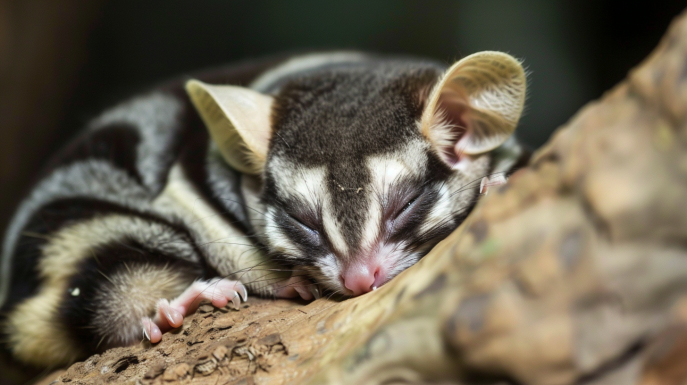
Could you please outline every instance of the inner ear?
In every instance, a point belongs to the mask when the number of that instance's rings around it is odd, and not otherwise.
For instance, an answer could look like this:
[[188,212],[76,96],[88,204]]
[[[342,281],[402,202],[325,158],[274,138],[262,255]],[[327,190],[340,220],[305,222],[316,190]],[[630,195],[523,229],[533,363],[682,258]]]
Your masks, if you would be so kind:
[[189,80],[186,85],[186,89],[195,107],[208,129],[213,140],[226,161],[236,170],[249,174],[261,174],[264,168],[272,134],[271,117],[273,98],[244,87],[225,85],[211,85],[195,80]]
[[427,135],[438,151],[444,160],[452,166],[456,164],[460,159],[462,154],[462,150],[456,148],[456,144],[467,134],[468,130],[470,107],[461,95],[450,92],[443,92],[438,99],[436,109],[429,124],[429,130],[425,130]]
[[509,55],[498,52],[481,52],[467,57],[450,67],[431,91],[420,123],[422,134],[428,138],[444,161],[452,167],[458,162],[463,154],[474,155],[490,151],[501,145],[514,131],[524,106],[526,83],[525,73],[519,62]]

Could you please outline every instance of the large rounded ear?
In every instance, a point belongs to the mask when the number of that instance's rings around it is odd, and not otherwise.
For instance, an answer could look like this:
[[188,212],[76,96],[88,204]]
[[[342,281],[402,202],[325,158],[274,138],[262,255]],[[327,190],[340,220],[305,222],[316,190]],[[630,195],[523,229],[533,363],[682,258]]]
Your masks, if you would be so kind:
[[273,98],[244,87],[224,85],[211,85],[195,80],[191,80],[186,83],[186,89],[193,103],[208,129],[212,139],[219,149],[225,160],[234,168],[239,171],[250,174],[261,174],[265,164],[272,131],[270,118]]
[[526,90],[526,76],[520,62],[508,54],[491,51],[484,51],[466,57],[449,68],[431,91],[420,124],[423,135],[430,140],[444,160],[452,166],[458,162],[462,154],[475,155],[495,149],[511,136],[516,127],[524,106]]

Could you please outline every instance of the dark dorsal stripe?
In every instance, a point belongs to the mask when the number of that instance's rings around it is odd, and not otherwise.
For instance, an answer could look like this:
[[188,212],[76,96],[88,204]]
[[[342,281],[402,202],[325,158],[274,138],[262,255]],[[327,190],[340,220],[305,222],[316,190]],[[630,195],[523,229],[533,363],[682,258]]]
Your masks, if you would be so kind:
[[115,123],[93,130],[84,131],[53,157],[46,167],[46,173],[63,166],[86,160],[104,160],[124,171],[139,183],[143,183],[137,167],[137,147],[140,141],[140,136],[136,127],[126,123]]
[[[202,255],[202,250],[193,242],[191,234],[183,224],[170,221],[155,214],[126,207],[110,202],[87,198],[68,198],[52,202],[42,207],[33,214],[17,243],[12,261],[12,269],[13,273],[10,278],[10,291],[12,295],[8,297],[2,309],[3,313],[9,310],[23,300],[35,294],[40,284],[38,276],[37,266],[42,254],[42,248],[49,242],[47,237],[64,227],[103,215],[118,214],[140,218],[148,222],[163,225],[178,235],[181,241],[188,242],[195,250],[197,255]],[[205,259],[201,257],[200,266],[210,275],[218,275],[215,271],[205,263]]]

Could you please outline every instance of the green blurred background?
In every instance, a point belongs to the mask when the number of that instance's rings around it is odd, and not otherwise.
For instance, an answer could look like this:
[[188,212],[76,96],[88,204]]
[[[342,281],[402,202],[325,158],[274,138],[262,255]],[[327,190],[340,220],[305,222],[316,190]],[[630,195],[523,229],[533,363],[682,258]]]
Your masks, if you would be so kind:
[[685,1],[670,1],[470,0],[454,1],[442,0],[292,1],[168,0],[0,0],[0,229],[4,227],[12,211],[46,158],[104,107],[167,77],[250,57],[286,51],[348,48],[426,56],[449,62],[479,50],[503,50],[523,60],[531,75],[526,113],[519,129],[519,136],[534,148],[544,143],[554,129],[568,120],[580,107],[617,83],[655,47],[673,17],[687,5]]

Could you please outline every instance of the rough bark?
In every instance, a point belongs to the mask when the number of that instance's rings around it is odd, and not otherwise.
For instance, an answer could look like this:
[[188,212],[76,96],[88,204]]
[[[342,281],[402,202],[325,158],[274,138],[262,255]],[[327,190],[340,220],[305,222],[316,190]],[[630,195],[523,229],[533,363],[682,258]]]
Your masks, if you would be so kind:
[[687,20],[685,13],[673,25],[654,53],[623,82],[598,101],[588,104],[536,154],[529,167],[516,173],[506,185],[483,198],[467,222],[420,262],[374,293],[340,302],[322,299],[309,304],[251,299],[240,311],[203,309],[186,321],[184,328],[154,347],[142,342],[139,346],[111,350],[74,365],[59,375],[57,383],[137,382],[144,384],[188,383],[195,384],[427,384],[431,383],[480,384],[687,384],[687,239]]

